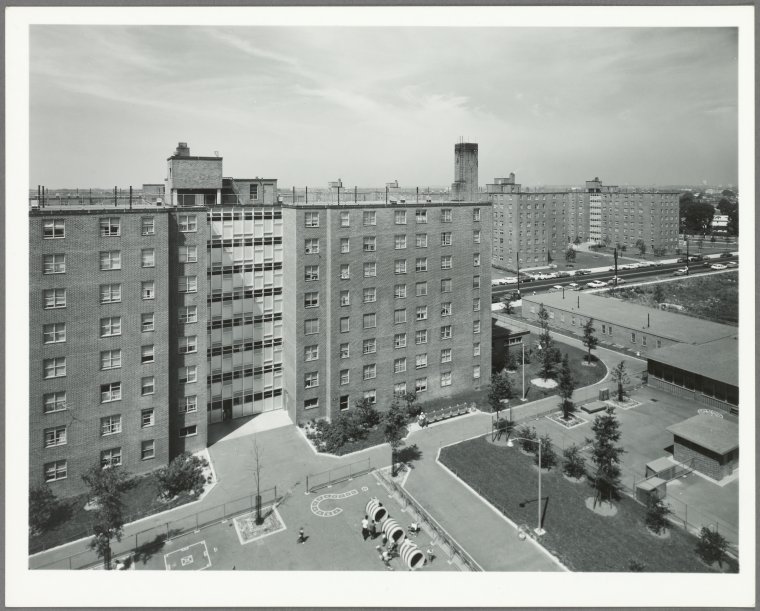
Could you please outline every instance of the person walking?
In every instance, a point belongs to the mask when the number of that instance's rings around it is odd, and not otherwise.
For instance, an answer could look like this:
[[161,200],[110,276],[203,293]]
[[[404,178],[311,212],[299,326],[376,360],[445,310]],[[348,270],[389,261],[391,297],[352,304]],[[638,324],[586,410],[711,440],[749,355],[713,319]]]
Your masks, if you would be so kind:
[[435,557],[434,551],[432,545],[426,549],[426,553],[427,559],[428,564],[432,564],[436,556]]
[[374,520],[370,520],[369,529],[369,533],[372,540],[376,539],[377,533],[376,524]]
[[366,514],[361,522],[362,530],[361,529],[363,540],[365,540],[366,541],[369,535],[369,524],[368,517]]
[[381,557],[384,565],[387,570],[394,570],[392,566],[390,564],[391,556],[388,551],[383,551]]
[[302,544],[306,542],[306,539],[303,527],[302,526],[299,530],[299,535],[297,541],[297,543]]

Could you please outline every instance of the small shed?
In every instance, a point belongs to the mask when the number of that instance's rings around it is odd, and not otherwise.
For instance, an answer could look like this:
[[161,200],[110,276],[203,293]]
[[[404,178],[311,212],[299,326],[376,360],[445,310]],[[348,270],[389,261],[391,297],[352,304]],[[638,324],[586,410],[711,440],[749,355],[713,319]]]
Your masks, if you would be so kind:
[[734,470],[738,465],[739,449],[738,445],[738,425],[734,422],[714,415],[700,414],[681,422],[670,426],[667,430],[674,434],[674,460],[683,463],[690,463],[694,469],[715,480],[720,480],[732,474]]

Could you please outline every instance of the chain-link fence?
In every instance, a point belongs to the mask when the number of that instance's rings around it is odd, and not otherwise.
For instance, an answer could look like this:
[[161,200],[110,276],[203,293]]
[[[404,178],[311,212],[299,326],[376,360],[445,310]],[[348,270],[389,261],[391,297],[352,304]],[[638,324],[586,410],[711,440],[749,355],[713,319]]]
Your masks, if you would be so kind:
[[356,477],[366,474],[372,470],[371,460],[368,456],[368,458],[321,472],[307,475],[306,478],[306,493],[308,494],[326,487],[330,487],[335,484],[351,480]]

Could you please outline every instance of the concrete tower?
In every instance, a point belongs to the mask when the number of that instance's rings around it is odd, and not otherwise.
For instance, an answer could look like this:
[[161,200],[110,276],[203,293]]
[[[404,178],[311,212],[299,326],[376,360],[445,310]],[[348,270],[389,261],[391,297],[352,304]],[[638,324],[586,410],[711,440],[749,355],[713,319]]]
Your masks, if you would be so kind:
[[463,201],[473,201],[477,198],[478,190],[478,143],[470,143],[460,142],[455,145],[455,180],[452,184],[452,199]]

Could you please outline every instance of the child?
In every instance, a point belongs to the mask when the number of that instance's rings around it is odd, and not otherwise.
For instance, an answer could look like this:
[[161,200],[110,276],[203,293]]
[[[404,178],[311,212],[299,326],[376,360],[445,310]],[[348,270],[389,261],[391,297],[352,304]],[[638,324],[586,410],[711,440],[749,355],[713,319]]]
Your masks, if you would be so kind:
[[297,541],[297,543],[301,544],[305,543],[306,539],[303,528],[302,526],[299,530],[299,535]]

